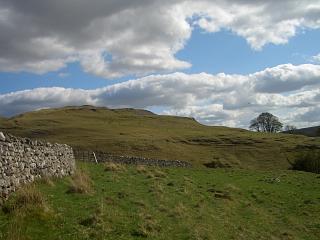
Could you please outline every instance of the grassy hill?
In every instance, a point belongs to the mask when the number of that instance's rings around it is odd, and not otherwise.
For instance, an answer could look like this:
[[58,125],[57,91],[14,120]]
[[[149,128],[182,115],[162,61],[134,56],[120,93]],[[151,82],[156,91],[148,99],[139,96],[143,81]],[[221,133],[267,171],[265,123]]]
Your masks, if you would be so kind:
[[141,167],[105,166],[101,164],[77,164],[81,169],[72,179],[66,178],[54,181],[48,180],[39,182],[33,186],[28,186],[13,194],[0,213],[0,239],[15,240],[19,239],[46,240],[133,239],[207,239],[227,240],[232,239],[242,240],[253,239],[268,240],[273,239],[278,240],[300,239],[317,240],[320,235],[320,178],[315,174],[290,171],[258,171],[227,169],[205,169],[201,168],[181,169],[162,169]]
[[5,121],[7,119],[1,116],[0,117],[0,128]]
[[320,137],[320,126],[313,126],[315,127],[303,128],[289,131],[285,131],[284,133],[288,133],[307,136],[312,137]]
[[288,169],[287,159],[292,159],[297,152],[320,146],[320,140],[306,137],[283,134],[254,133],[247,130],[223,127],[212,127],[201,125],[193,119],[173,116],[160,116],[144,110],[128,109],[111,109],[88,106],[81,107],[68,107],[57,109],[49,109],[26,113],[3,121],[0,126],[0,130],[6,131],[19,136],[44,139],[53,142],[67,143],[76,148],[106,151],[114,154],[149,157],[153,158],[185,160],[199,166],[203,164],[213,162],[248,169]]

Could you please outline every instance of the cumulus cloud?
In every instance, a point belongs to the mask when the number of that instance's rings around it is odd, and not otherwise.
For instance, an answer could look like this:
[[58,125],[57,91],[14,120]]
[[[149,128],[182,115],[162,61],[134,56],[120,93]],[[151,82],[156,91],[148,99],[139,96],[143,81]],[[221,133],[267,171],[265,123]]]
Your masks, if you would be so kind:
[[87,90],[77,89],[68,89],[56,87],[50,88],[39,88],[28,90],[21,91],[0,95],[0,104],[1,108],[0,113],[1,115],[10,116],[16,114],[34,110],[38,109],[54,107],[60,107],[68,105],[79,105],[90,104],[94,105],[95,101],[90,96],[91,92]]
[[70,0],[42,1],[0,0],[0,71],[8,71],[13,72],[26,71],[40,74],[61,69],[71,62],[78,61],[86,72],[107,78],[115,78],[132,74],[140,76],[152,73],[172,72],[190,67],[191,63],[179,59],[175,56],[177,52],[184,48],[186,42],[190,37],[193,29],[197,26],[208,32],[214,32],[227,29],[244,38],[253,49],[259,50],[267,44],[284,44],[301,29],[309,28],[314,29],[320,27],[320,1],[294,1],[290,0],[276,1],[218,0],[214,1],[204,0],[137,0],[133,1],[125,0],[93,0],[89,1],[83,0],[74,1]]
[[[317,116],[320,103],[320,72],[319,65],[305,64],[296,66],[288,64],[281,65],[248,75],[209,74],[205,73],[194,74],[176,73],[161,75],[152,75],[124,82],[93,90],[54,88],[41,88],[10,93],[0,95],[0,115],[10,116],[19,113],[41,108],[88,104],[115,108],[124,107],[159,109],[158,113],[194,117],[202,123],[212,125],[224,125],[242,127],[246,127],[251,118],[264,111],[269,111],[277,115],[286,122],[302,126],[310,118],[309,123],[320,122]],[[277,83],[282,92],[277,89]]]
[[256,73],[251,76],[256,83],[255,87],[257,92],[267,92],[271,93],[280,92],[278,93],[297,90],[304,86],[307,86],[319,84],[320,65],[306,64],[295,66],[291,64],[285,64],[272,68],[268,68],[260,72]]

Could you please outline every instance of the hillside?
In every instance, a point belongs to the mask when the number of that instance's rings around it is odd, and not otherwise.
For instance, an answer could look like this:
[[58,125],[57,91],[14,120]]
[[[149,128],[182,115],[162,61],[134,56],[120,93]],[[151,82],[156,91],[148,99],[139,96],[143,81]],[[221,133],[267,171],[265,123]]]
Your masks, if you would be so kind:
[[320,126],[315,126],[313,127],[303,128],[290,131],[286,131],[283,133],[288,133],[307,136],[312,137],[320,137]]
[[4,122],[4,121],[7,119],[1,116],[0,117],[0,128],[1,126]]
[[190,118],[156,115],[148,111],[132,109],[111,109],[88,106],[82,107],[68,107],[57,109],[49,109],[26,113],[6,120],[1,125],[2,130],[20,136],[43,139],[53,142],[65,143],[69,144],[75,148],[93,150],[98,150],[120,155],[142,156],[151,158],[185,160],[199,166],[208,163],[218,164],[250,169],[288,169],[287,159],[292,159],[297,152],[320,146],[320,140],[306,137],[286,134],[276,134],[256,133],[241,129],[222,127],[211,127],[202,125]]
[[[315,174],[290,171],[276,171],[272,172],[226,169],[180,169],[176,168],[166,169],[121,166],[104,166],[100,164],[77,164],[83,169],[81,174],[77,174],[73,178],[83,180],[74,182],[67,178],[54,181],[48,180],[39,182],[34,186],[27,186],[12,196],[0,212],[0,239],[65,240],[118,239],[136,239],[215,239],[224,240],[235,239],[239,240],[256,239],[264,240],[277,239],[281,240],[298,239],[317,240],[320,234],[320,178]],[[89,183],[84,189],[88,192],[70,192],[76,183],[83,186],[83,182]]]

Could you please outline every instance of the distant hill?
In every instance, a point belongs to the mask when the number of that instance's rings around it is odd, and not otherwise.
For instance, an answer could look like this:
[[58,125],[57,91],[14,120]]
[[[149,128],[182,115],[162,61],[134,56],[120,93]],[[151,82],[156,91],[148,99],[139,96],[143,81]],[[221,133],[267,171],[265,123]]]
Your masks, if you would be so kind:
[[118,155],[124,155],[139,156],[162,159],[185,160],[199,166],[207,165],[211,167],[218,166],[229,166],[253,169],[285,169],[289,166],[287,159],[291,159],[299,152],[313,148],[320,148],[320,139],[313,139],[303,136],[284,134],[257,133],[241,129],[222,127],[213,127],[201,125],[191,118],[172,116],[161,116],[145,110],[131,109],[110,109],[101,107],[84,106],[80,107],[69,107],[41,110],[27,113],[3,120],[0,126],[0,130],[20,136],[47,140],[53,142],[66,143],[78,149],[82,149],[107,152]]
[[320,137],[320,126],[315,126],[313,127],[303,128],[290,131],[284,131],[284,133],[294,134],[307,136],[312,137]]

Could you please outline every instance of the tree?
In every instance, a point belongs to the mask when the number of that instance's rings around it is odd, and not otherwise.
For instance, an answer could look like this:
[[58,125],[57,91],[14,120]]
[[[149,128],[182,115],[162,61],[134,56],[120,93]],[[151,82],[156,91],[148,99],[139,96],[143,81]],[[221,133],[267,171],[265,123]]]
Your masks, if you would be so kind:
[[288,133],[292,133],[298,128],[296,126],[292,125],[286,125],[285,127],[285,131],[290,132]]
[[253,130],[258,131],[256,132],[261,132],[261,127],[256,117],[255,119],[251,120],[250,125],[250,129]]
[[292,131],[297,130],[297,127],[292,125],[286,125],[284,129],[285,131],[290,132],[294,132]]
[[250,121],[250,129],[259,132],[264,132],[275,133],[281,131],[283,125],[276,116],[272,115],[271,113],[265,112],[266,113],[261,113],[258,117]]

